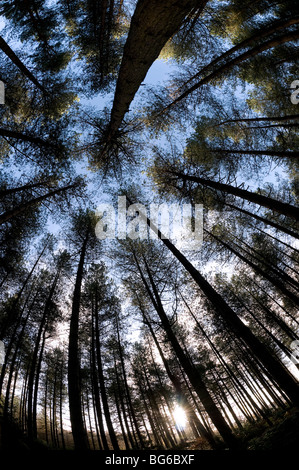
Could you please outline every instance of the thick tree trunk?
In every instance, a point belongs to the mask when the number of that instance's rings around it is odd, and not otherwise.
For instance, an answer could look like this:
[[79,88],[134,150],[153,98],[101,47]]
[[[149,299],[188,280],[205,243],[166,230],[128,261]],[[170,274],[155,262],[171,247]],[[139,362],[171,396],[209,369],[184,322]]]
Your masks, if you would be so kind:
[[83,275],[85,257],[89,235],[87,231],[82,247],[77,272],[75,286],[73,297],[69,336],[68,378],[69,402],[71,425],[75,448],[75,450],[88,450],[88,443],[86,431],[84,427],[82,412],[81,384],[80,369],[80,363],[78,338],[79,332],[79,318],[81,294],[81,287]]
[[195,8],[202,9],[208,0],[165,0],[162,2],[159,0],[138,0],[131,22],[130,28],[123,52],[123,56],[118,77],[107,137],[108,142],[112,138],[119,128],[137,91],[145,77],[151,65],[158,57],[162,49],[168,40],[177,32],[186,16]]

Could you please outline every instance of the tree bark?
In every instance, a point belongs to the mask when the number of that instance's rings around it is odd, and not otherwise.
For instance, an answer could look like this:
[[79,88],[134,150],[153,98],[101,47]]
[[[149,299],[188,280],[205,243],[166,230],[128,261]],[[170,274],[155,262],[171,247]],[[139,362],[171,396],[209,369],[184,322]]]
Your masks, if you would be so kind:
[[210,394],[199,373],[187,357],[173,332],[163,306],[150,270],[146,263],[146,270],[148,274],[153,293],[145,278],[136,256],[134,252],[134,258],[142,280],[154,307],[157,312],[162,323],[163,328],[172,347],[176,354],[179,361],[195,391],[215,426],[218,430],[224,441],[232,449],[237,448],[238,446],[237,441],[223,417],[214,402]]
[[208,83],[215,78],[221,76],[225,72],[231,69],[235,66],[250,58],[254,57],[260,53],[268,50],[280,45],[288,42],[297,40],[299,36],[298,30],[294,32],[291,32],[267,41],[261,44],[256,46],[249,50],[243,53],[226,63],[222,65],[216,70],[212,72],[208,75],[192,86],[180,95],[162,110],[159,114],[163,113],[179,102],[198,89],[202,86]]
[[36,86],[45,94],[47,94],[47,91],[45,89],[34,76],[24,64],[17,56],[14,52],[2,37],[0,35],[0,48],[6,55],[23,74]]
[[80,363],[78,338],[79,332],[79,318],[81,294],[81,287],[83,275],[85,257],[89,235],[88,231],[82,245],[79,263],[77,271],[74,293],[73,294],[72,309],[70,325],[69,338],[68,376],[69,403],[71,424],[75,448],[75,450],[88,450],[88,441],[86,431],[84,427],[82,412],[81,384],[80,369]]
[[46,199],[48,199],[60,193],[76,187],[77,186],[76,182],[75,184],[68,185],[49,192],[41,196],[39,196],[24,203],[18,206],[13,209],[6,212],[0,215],[0,225],[8,221],[12,218],[17,216],[21,214],[25,211],[33,206],[34,206]]
[[145,77],[151,65],[158,57],[162,49],[166,43],[179,29],[184,19],[194,7],[202,10],[208,0],[165,0],[162,2],[159,0],[138,0],[131,22],[130,28],[123,52],[123,56],[118,77],[107,136],[108,142],[112,138],[119,128],[137,91]]
[[187,175],[181,172],[171,171],[169,172],[170,178],[172,174],[173,175],[184,181],[190,181],[198,183],[204,186],[210,187],[219,191],[234,195],[241,198],[272,210],[299,221],[299,210],[296,206],[273,199],[269,197],[233,186],[223,183],[214,181],[209,179],[191,175]]
[[33,144],[41,146],[50,148],[54,148],[55,144],[38,137],[20,132],[15,130],[0,128],[0,136],[20,140],[25,142],[29,142]]
[[99,319],[98,307],[97,304],[98,300],[96,294],[95,301],[95,313],[94,311],[95,319],[95,341],[97,356],[97,365],[99,380],[101,397],[102,399],[103,409],[110,438],[113,449],[119,451],[119,446],[112,422],[109,407],[105,381],[102,360],[101,346],[100,342]]
[[242,338],[249,348],[265,367],[294,404],[298,407],[299,401],[298,384],[290,373],[281,365],[264,344],[259,341],[251,331],[240,319],[223,298],[175,246],[167,239],[161,238],[161,232],[151,224],[150,219],[146,217],[147,225],[155,231],[162,242],[184,267],[189,273],[195,282],[217,312],[236,335],[238,337]]

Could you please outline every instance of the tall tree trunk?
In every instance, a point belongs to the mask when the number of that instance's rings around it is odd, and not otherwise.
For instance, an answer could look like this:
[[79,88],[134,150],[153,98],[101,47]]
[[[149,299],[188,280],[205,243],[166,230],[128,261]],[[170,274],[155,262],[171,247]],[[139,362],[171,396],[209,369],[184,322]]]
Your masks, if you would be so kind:
[[41,146],[50,148],[55,146],[55,144],[44,140],[42,138],[26,134],[23,133],[19,131],[1,128],[0,129],[0,136],[20,140],[25,142],[29,142],[33,144]]
[[290,299],[292,300],[295,305],[299,305],[299,297],[292,291],[288,289],[282,281],[278,278],[272,275],[266,270],[263,269],[258,265],[250,260],[246,257],[241,254],[239,250],[237,250],[232,246],[224,241],[223,238],[220,238],[210,232],[207,231],[211,237],[218,241],[221,245],[225,247],[254,270],[258,274],[269,281],[271,283],[282,293]]
[[[29,273],[28,274],[25,279],[20,290],[18,292],[14,299],[12,307],[12,311],[15,310],[18,304],[27,285],[33,274],[49,243],[50,237],[48,237],[42,250],[39,254]],[[14,313],[13,318],[7,317],[1,326],[0,339],[4,339],[6,334],[7,329],[10,321],[20,321],[21,318],[17,319]],[[18,327],[19,323],[15,325],[14,334],[16,334],[16,328]],[[7,357],[10,352],[8,347],[6,353]],[[10,347],[12,347],[14,339],[10,343]],[[1,393],[1,384],[0,386],[0,395]],[[3,370],[2,366],[2,373],[4,373]]]
[[184,85],[185,86],[189,83],[194,80],[214,66],[221,62],[228,57],[233,55],[239,50],[244,48],[261,39],[271,35],[276,32],[280,30],[299,23],[299,17],[293,17],[295,18],[281,19],[274,21],[267,27],[264,26],[263,28],[259,30],[251,36],[234,46],[216,58],[185,82]]
[[3,38],[0,35],[0,48],[6,55],[23,74],[36,86],[37,86],[46,96],[47,92],[45,89],[23,63],[17,56]]
[[228,119],[230,120],[221,121],[219,124],[215,125],[216,127],[222,125],[229,123],[250,122],[265,122],[263,121],[270,122],[282,122],[290,120],[298,120],[299,118],[299,114],[296,114],[292,115],[279,116],[271,117],[264,117],[246,118]]
[[126,42],[123,51],[123,56],[119,72],[107,135],[107,141],[111,140],[119,128],[137,91],[145,77],[151,65],[158,57],[162,49],[166,43],[179,29],[184,19],[194,8],[201,9],[205,6],[207,0],[181,0],[180,2],[173,0],[138,0],[134,13],[131,20],[130,28]]
[[159,230],[151,222],[149,218],[146,218],[148,226],[153,229],[163,243],[175,257],[184,267],[204,294],[219,315],[237,336],[241,338],[252,352],[256,356],[269,372],[282,389],[296,406],[299,404],[298,384],[294,378],[279,362],[268,349],[251,331],[240,319],[223,298],[175,246],[167,239],[163,239]]
[[132,403],[131,396],[128,384],[126,371],[123,354],[121,343],[119,327],[118,318],[116,320],[117,339],[118,341],[118,346],[119,354],[124,382],[128,403],[132,416],[133,421],[141,447],[142,449],[144,445],[142,436],[140,432],[134,409]]
[[[92,340],[91,351],[91,356],[92,366],[91,364],[92,372],[92,383],[93,387],[95,404],[95,408],[97,416],[101,439],[101,444],[104,450],[109,450],[109,446],[107,440],[103,421],[101,404],[100,399],[100,391],[98,381],[98,374],[96,366],[96,352],[95,337],[94,318],[92,318],[92,335],[91,342]],[[92,317],[94,317],[94,305],[92,305]]]
[[39,187],[47,186],[50,182],[51,184],[51,179],[47,180],[49,181],[44,181],[33,183],[29,183],[19,187],[14,188],[0,189],[0,198],[6,197],[7,196],[11,194],[14,194],[19,192],[28,190],[33,189]]
[[150,270],[145,259],[146,267],[153,293],[145,278],[135,253],[134,254],[134,258],[141,277],[152,303],[159,316],[168,339],[172,347],[176,354],[179,361],[195,391],[215,426],[218,430],[223,439],[230,448],[237,448],[238,446],[236,439],[230,429],[214,402],[198,371],[194,367],[184,352],[175,335],[173,332],[163,306]]
[[180,404],[186,413],[188,420],[194,422],[201,436],[205,438],[214,449],[216,444],[214,439],[210,432],[201,424],[189,402],[182,388],[179,378],[173,374],[166,359],[159,342],[154,331],[150,322],[140,304],[139,304],[143,317],[145,323],[148,327],[166,370],[167,374],[175,389],[178,403]]
[[121,374],[118,372],[117,367],[115,353],[114,355],[114,363],[115,375],[117,383],[118,395],[118,399],[119,399],[122,412],[125,425],[128,438],[132,449],[136,448],[129,426],[127,415],[124,402],[123,395],[124,395],[123,390],[121,386],[120,379]]
[[99,320],[98,305],[98,300],[96,294],[95,301],[95,310],[94,314],[95,318],[95,340],[97,356],[97,365],[99,380],[101,397],[102,399],[103,409],[107,426],[112,446],[114,450],[119,450],[119,446],[112,422],[109,407],[105,381],[102,360],[102,356],[100,340]]
[[46,199],[48,199],[62,192],[64,192],[77,186],[76,182],[75,184],[68,185],[49,192],[41,196],[39,196],[24,203],[0,215],[0,225],[10,220],[10,219],[19,215],[33,206],[35,206],[39,203]]
[[287,227],[285,227],[278,223],[264,217],[262,217],[255,213],[246,210],[237,206],[227,203],[225,203],[225,205],[244,214],[264,223],[266,225],[272,226],[272,227],[289,235],[297,239],[299,239],[299,233],[294,232],[294,231]]
[[37,436],[37,417],[38,395],[39,387],[40,375],[42,366],[42,362],[44,355],[45,344],[46,340],[47,326],[45,326],[42,338],[41,346],[39,354],[39,358],[37,364],[35,380],[34,389],[33,399],[32,412],[33,433],[33,437],[36,438]]
[[171,171],[169,175],[171,178],[171,174],[184,181],[191,181],[217,190],[218,191],[223,192],[234,195],[241,198],[272,210],[299,221],[299,210],[297,207],[290,204],[279,201],[263,195],[236,187],[231,185],[192,175],[188,175],[181,172]]
[[229,70],[250,58],[254,57],[260,53],[271,49],[285,43],[297,40],[299,36],[298,30],[293,32],[288,32],[283,35],[276,37],[256,46],[249,50],[232,59],[215,70],[185,91],[175,99],[158,114],[161,114],[185,98],[203,85],[208,83],[215,78],[223,75],[223,73]]
[[208,150],[214,153],[229,154],[236,153],[234,154],[247,155],[261,155],[276,156],[280,157],[297,158],[299,157],[299,152],[297,151],[283,151],[267,149],[262,150],[242,149],[224,149],[220,147],[218,148],[211,148]]
[[64,362],[63,357],[61,360],[60,379],[59,399],[59,411],[60,425],[60,429],[62,448],[64,450],[66,450],[65,440],[64,436],[63,419],[63,384],[64,374],[63,370]]
[[49,314],[52,302],[52,299],[55,291],[59,276],[59,271],[55,276],[47,299],[45,303],[43,314],[40,324],[31,361],[30,370],[28,381],[28,407],[27,416],[28,436],[30,440],[37,437],[34,432],[33,411],[34,380],[35,379],[38,353],[40,347],[40,343],[42,336],[43,330],[45,326],[47,318]]
[[83,275],[85,257],[89,235],[88,231],[82,245],[79,263],[77,271],[75,286],[72,303],[72,309],[69,334],[68,379],[69,400],[70,416],[75,449],[76,450],[88,450],[88,445],[86,431],[84,427],[82,412],[81,387],[80,366],[79,343],[78,334],[79,336],[79,319],[81,295],[81,287]]

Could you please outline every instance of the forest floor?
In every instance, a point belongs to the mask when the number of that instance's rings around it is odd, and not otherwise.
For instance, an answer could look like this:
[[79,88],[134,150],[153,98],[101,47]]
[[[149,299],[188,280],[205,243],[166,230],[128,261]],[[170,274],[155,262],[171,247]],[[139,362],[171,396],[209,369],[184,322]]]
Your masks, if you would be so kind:
[[[247,451],[279,451],[283,452],[288,451],[294,451],[297,447],[299,443],[299,408],[293,408],[287,411],[280,411],[272,414],[270,418],[271,424],[263,420],[244,426],[243,430],[239,432],[238,436]],[[32,444],[30,444],[26,436],[24,436],[17,426],[11,423],[6,423],[1,415],[0,417],[0,451],[28,451],[33,452],[57,450],[47,446],[43,441],[37,441]],[[182,446],[177,446],[175,450],[192,450],[196,451],[205,450],[211,450],[204,440],[200,439],[187,443]]]
[[[299,408],[293,408],[286,411],[276,411],[269,418],[271,424],[263,420],[250,424],[245,425],[242,431],[239,431],[238,436],[241,442],[243,443],[246,450],[261,451],[293,451],[298,447],[299,441]],[[188,450],[206,450],[208,448],[200,438],[183,449]]]

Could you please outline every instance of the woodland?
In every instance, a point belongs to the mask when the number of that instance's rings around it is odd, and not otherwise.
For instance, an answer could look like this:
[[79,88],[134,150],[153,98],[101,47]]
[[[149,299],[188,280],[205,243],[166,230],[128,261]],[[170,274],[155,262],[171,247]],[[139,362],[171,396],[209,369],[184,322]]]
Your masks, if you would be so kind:
[[[81,451],[182,450],[215,451],[294,450],[299,441],[299,275],[299,185],[298,132],[299,74],[298,69],[299,3],[291,0],[0,0],[0,80],[5,92],[0,109],[0,339],[4,349],[0,369],[0,449]],[[197,251],[170,238],[144,239],[136,222],[136,239],[125,237],[99,239],[95,228],[101,220],[98,204],[109,203],[116,207],[119,196],[126,196],[127,204],[202,204],[202,245]],[[139,220],[137,210],[129,221]]]

